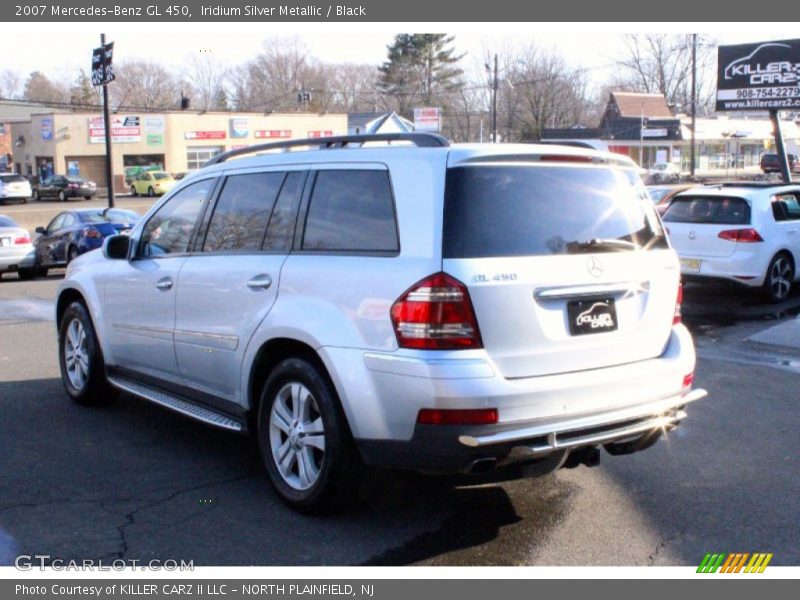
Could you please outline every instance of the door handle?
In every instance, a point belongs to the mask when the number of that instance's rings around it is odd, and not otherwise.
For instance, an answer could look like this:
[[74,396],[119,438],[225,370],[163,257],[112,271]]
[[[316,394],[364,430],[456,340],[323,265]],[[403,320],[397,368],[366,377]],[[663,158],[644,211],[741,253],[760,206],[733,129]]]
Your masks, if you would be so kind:
[[173,284],[173,280],[169,276],[161,279],[156,283],[156,287],[160,290],[166,291],[172,288]]
[[250,279],[246,284],[248,288],[255,290],[262,289],[267,289],[272,285],[272,281],[269,275],[265,274],[259,274]]

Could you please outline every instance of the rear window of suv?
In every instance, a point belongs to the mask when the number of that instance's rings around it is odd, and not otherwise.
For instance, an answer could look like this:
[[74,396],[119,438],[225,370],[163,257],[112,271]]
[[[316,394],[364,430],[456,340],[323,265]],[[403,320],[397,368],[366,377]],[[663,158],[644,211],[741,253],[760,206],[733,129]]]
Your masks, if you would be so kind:
[[5,184],[16,183],[24,183],[28,180],[19,175],[14,175],[0,175],[0,182]]
[[637,174],[631,170],[590,167],[538,166],[471,166],[448,169],[445,196],[443,245],[443,258],[476,258],[562,254],[587,251],[598,252],[643,248],[667,248],[667,242],[650,199]]
[[663,222],[714,224],[733,224],[737,225],[750,223],[750,205],[740,197],[692,196],[684,197],[679,196],[672,201],[662,217]]

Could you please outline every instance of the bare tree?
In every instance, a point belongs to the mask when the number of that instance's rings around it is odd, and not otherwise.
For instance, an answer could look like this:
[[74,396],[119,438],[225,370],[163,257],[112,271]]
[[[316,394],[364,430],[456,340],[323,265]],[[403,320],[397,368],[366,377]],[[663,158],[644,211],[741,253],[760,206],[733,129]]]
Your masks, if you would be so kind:
[[201,111],[218,110],[226,110],[227,104],[227,93],[226,89],[228,72],[226,68],[219,64],[210,52],[194,54],[189,59],[183,74],[186,82],[190,89],[181,90],[191,98],[191,107]]
[[180,102],[180,83],[168,70],[159,64],[147,61],[129,61],[115,65],[116,80],[108,86],[111,97],[111,105],[116,109],[128,107],[149,110],[177,108]]
[[22,90],[22,80],[18,73],[10,69],[5,69],[0,72],[0,98],[17,98],[20,94]]
[[34,102],[57,104],[68,102],[70,94],[67,86],[60,82],[55,82],[50,79],[40,71],[34,71],[29,76],[25,83],[23,93],[23,99]]
[[[692,34],[626,34],[621,37],[625,48],[623,55],[617,61],[622,70],[610,83],[617,89],[647,93],[659,93],[664,95],[668,103],[678,110],[688,111],[691,101],[691,68]],[[715,85],[715,65],[714,61],[716,42],[706,37],[698,36],[697,58],[698,72],[698,113],[708,112]]]
[[327,67],[325,75],[327,89],[331,97],[329,110],[337,112],[345,112],[374,111],[384,107],[381,96],[377,90],[378,72],[374,66],[363,64],[338,64]]

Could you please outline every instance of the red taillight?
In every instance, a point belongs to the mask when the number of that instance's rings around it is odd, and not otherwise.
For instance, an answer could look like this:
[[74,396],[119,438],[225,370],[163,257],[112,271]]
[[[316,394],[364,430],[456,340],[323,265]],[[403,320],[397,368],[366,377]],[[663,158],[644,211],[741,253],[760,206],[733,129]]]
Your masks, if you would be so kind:
[[554,162],[580,162],[589,163],[593,162],[593,158],[588,156],[574,155],[542,155],[539,160],[541,161]]
[[428,425],[481,425],[496,424],[498,421],[498,411],[494,408],[489,409],[421,409],[418,414],[417,423]]
[[681,311],[681,307],[683,298],[683,284],[679,282],[678,290],[674,312],[673,321],[673,325],[681,323],[682,319]]
[[684,376],[682,384],[682,391],[684,394],[689,392],[693,384],[694,374],[693,372]]
[[751,228],[744,229],[724,230],[718,233],[718,237],[725,240],[746,243],[752,243],[763,242],[764,240],[756,230]]
[[71,189],[75,189],[79,188],[79,185],[74,183],[69,183],[67,187]]
[[102,238],[103,236],[98,230],[94,228],[90,228],[86,230],[85,236],[88,238]]
[[15,238],[14,243],[16,245],[24,245],[32,243],[30,237],[26,236],[20,236]]
[[440,272],[421,280],[404,293],[393,305],[390,312],[392,321],[399,346],[403,348],[444,350],[449,349],[482,348],[482,343],[477,322],[467,288],[463,283],[444,273]]

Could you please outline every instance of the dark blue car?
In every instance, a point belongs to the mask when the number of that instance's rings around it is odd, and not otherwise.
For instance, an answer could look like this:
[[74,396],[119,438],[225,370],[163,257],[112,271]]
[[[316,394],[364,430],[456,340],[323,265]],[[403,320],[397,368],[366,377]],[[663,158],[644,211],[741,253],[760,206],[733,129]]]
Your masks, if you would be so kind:
[[104,240],[107,236],[130,231],[141,216],[129,210],[110,208],[88,209],[63,211],[54,218],[47,227],[36,227],[36,233],[40,234],[34,243],[35,249],[36,273],[45,276],[49,268],[65,266],[79,255],[102,246]]

